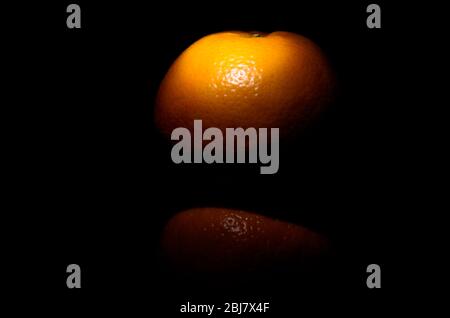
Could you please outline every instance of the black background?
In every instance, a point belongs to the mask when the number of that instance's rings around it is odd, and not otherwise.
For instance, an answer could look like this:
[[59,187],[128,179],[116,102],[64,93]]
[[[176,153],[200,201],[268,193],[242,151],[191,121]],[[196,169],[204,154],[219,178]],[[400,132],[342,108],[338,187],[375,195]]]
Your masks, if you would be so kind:
[[[396,19],[400,10],[382,2],[382,29],[366,28],[367,2],[343,4],[320,2],[314,4],[279,2],[273,4],[232,2],[207,4],[97,3],[79,1],[82,12],[82,28],[69,30],[66,26],[66,3],[20,7],[28,26],[24,36],[15,38],[13,43],[24,46],[21,52],[19,84],[23,89],[16,95],[21,121],[15,133],[22,141],[16,160],[18,168],[14,186],[22,189],[14,208],[20,228],[15,237],[20,244],[13,259],[21,263],[15,287],[43,297],[58,313],[113,312],[176,313],[183,301],[218,304],[222,301],[270,301],[273,314],[310,311],[318,315],[330,312],[365,313],[387,307],[403,282],[399,275],[397,258],[403,250],[396,233],[403,216],[401,188],[402,166],[400,130],[398,125],[401,66],[405,58],[398,49],[402,26]],[[256,167],[233,167],[175,166],[170,159],[170,147],[153,127],[153,103],[160,82],[173,60],[190,44],[205,35],[224,30],[292,31],[307,36],[320,45],[329,57],[338,75],[339,91],[335,104],[317,125],[293,143],[281,148],[279,174],[261,175]],[[222,289],[219,276],[216,286],[192,285],[168,272],[160,255],[159,238],[165,222],[178,210],[198,206],[223,206],[248,210],[306,225],[330,236],[336,245],[337,258],[322,279],[303,286],[294,279],[264,285],[264,278],[253,288],[254,281],[240,278],[233,289]],[[373,262],[382,267],[382,290],[369,290],[366,286],[366,266]],[[82,290],[69,290],[66,286],[66,265],[78,263],[82,270]],[[30,263],[36,275],[29,279]]]

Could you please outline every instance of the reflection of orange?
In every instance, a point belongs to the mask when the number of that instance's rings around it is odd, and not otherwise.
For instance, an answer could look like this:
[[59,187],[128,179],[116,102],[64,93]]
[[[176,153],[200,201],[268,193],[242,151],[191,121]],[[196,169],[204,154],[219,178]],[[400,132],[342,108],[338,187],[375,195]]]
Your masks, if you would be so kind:
[[235,32],[224,32],[207,36],[194,43],[174,62],[163,81],[158,94],[156,106],[156,120],[160,129],[168,135],[177,127],[192,127],[194,119],[202,119],[205,127],[231,128],[242,127],[253,127],[280,128],[281,135],[285,135],[302,127],[324,107],[330,98],[333,82],[333,77],[328,63],[322,52],[313,42],[302,36],[286,32],[275,32],[270,34]]
[[248,270],[259,269],[264,266],[293,264],[304,265],[315,260],[327,250],[327,240],[319,234],[300,226],[251,213],[236,210],[213,208],[199,208],[184,211],[178,214],[171,219],[165,229],[163,237],[163,247],[165,252],[175,266],[183,270],[191,271],[226,272],[237,270]]

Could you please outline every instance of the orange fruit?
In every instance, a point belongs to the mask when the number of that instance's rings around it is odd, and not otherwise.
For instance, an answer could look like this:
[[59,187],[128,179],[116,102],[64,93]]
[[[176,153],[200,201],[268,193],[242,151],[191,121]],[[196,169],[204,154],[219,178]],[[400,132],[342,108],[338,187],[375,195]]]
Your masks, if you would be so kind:
[[169,260],[176,268],[189,272],[216,272],[249,271],[277,265],[305,265],[325,254],[328,249],[328,242],[326,238],[319,234],[304,227],[244,211],[218,208],[197,208],[181,212],[173,217],[168,223],[165,228],[162,240],[163,249]]
[[202,119],[204,127],[217,127],[221,129],[242,127],[267,128],[280,128],[280,136],[287,135],[298,131],[316,117],[328,103],[332,95],[334,79],[330,65],[319,47],[310,40],[302,36],[286,32],[276,32],[268,34],[239,32],[224,32],[205,36],[186,49],[172,65],[162,82],[157,96],[155,117],[157,125],[164,133],[170,136],[172,130],[178,127],[192,128],[194,119]]

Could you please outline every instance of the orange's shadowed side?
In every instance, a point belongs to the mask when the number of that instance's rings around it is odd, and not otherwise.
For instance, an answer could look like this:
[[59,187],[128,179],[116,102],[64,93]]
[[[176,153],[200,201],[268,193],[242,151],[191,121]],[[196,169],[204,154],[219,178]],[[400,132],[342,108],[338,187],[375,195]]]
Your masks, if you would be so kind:
[[237,210],[214,208],[198,208],[184,211],[174,216],[167,225],[164,232],[162,242],[163,250],[172,264],[180,270],[190,272],[216,272],[251,271],[278,265],[301,266],[311,263],[328,252],[328,242],[326,238],[310,230],[300,226],[251,213]]

